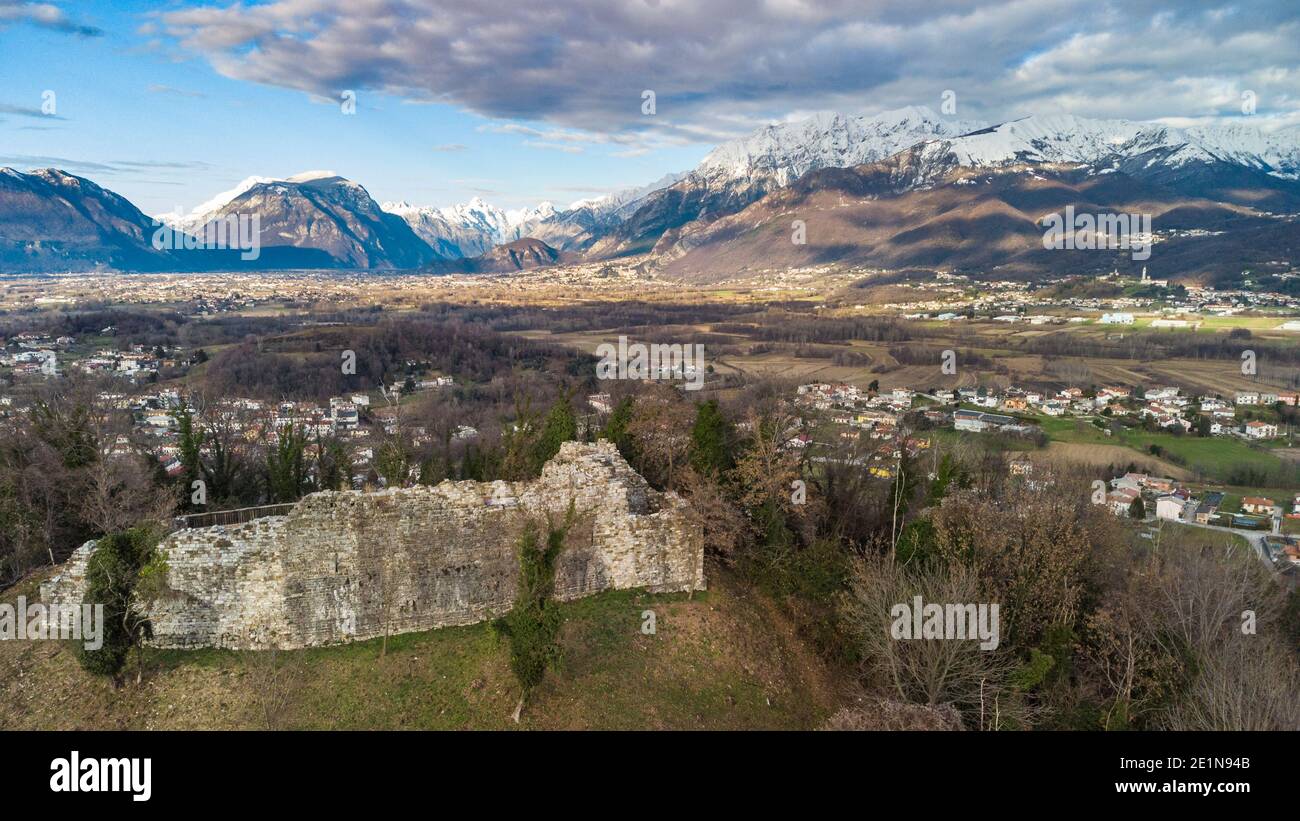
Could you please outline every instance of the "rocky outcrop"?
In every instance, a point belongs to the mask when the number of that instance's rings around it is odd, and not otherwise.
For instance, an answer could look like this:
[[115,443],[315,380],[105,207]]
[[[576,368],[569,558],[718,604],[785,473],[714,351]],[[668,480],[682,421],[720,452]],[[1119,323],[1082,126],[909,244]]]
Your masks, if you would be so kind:
[[[704,589],[702,536],[675,494],[654,492],[608,442],[589,444],[570,442],[545,466],[539,479],[528,482],[445,482],[439,485],[377,492],[324,492],[308,495],[288,513],[238,525],[181,530],[166,537],[158,547],[167,560],[168,595],[148,606],[156,647],[292,648],[322,645],[485,620],[508,611],[514,599],[518,572],[517,545],[528,522],[562,521],[572,502],[575,518],[557,565],[556,595],[568,600],[610,589],[643,588],[655,592]],[[80,603],[85,591],[85,567],[94,545],[80,547],[61,574],[41,587],[45,602]]]

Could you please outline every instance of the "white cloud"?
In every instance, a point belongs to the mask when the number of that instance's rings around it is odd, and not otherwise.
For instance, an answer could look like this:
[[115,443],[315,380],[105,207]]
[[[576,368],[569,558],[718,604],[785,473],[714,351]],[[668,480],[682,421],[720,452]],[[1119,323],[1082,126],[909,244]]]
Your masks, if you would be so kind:
[[[861,114],[918,103],[938,108],[944,89],[956,91],[959,117],[996,121],[1035,112],[1069,111],[1080,115],[1139,119],[1237,116],[1241,91],[1255,91],[1260,115],[1287,117],[1300,109],[1300,24],[1294,0],[1247,0],[1230,7],[1204,0],[953,0],[881,0],[869,6],[849,0],[713,0],[707,3],[635,0],[576,0],[523,4],[513,0],[282,0],[256,5],[210,6],[160,13],[158,25],[181,49],[204,57],[222,74],[335,99],[340,89],[375,90],[411,101],[449,103],[493,119],[539,123],[489,126],[490,130],[517,134],[537,147],[614,144],[631,153],[670,143],[715,142],[798,110],[831,109]],[[643,89],[656,91],[656,114],[641,114]]]

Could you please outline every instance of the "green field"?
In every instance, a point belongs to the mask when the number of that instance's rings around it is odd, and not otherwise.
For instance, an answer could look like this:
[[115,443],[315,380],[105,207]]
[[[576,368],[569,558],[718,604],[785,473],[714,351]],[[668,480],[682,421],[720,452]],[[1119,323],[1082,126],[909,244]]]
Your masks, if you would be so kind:
[[1255,448],[1235,438],[1229,437],[1204,438],[1193,435],[1178,436],[1162,432],[1152,432],[1136,429],[1108,436],[1089,422],[1071,418],[1042,417],[1035,420],[1053,440],[1070,443],[1123,445],[1143,455],[1150,455],[1150,445],[1157,445],[1163,451],[1163,457],[1207,478],[1221,482],[1230,482],[1235,468],[1244,467],[1276,477],[1286,466],[1282,459],[1264,450]]

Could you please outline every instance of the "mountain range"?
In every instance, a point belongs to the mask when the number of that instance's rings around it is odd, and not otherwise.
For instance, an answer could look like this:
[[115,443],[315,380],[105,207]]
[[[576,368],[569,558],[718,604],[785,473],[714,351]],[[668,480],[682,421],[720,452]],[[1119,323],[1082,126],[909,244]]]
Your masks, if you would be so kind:
[[[210,269],[228,267],[423,269],[433,272],[506,272],[574,260],[600,260],[645,254],[667,275],[707,282],[783,267],[834,264],[1003,272],[1017,275],[1115,266],[1117,253],[1044,252],[1042,215],[1072,204],[1077,211],[1152,214],[1162,267],[1165,273],[1217,278],[1246,267],[1295,259],[1300,198],[1300,129],[1267,132],[1241,124],[1179,129],[1155,123],[1089,119],[1067,115],[1033,116],[993,125],[944,117],[917,106],[869,117],[826,114],[764,127],[748,137],[719,145],[689,172],[563,207],[545,201],[532,208],[505,211],[479,199],[444,208],[375,202],[361,185],[325,171],[285,178],[250,177],[187,213],[162,214],[160,219],[179,232],[210,241],[222,220],[256,213],[260,221],[262,252],[256,261],[240,261],[237,254],[160,249],[149,242],[157,224],[123,198],[89,181],[57,170],[0,171],[0,263],[5,271]],[[807,228],[804,242],[791,240],[796,219]]]

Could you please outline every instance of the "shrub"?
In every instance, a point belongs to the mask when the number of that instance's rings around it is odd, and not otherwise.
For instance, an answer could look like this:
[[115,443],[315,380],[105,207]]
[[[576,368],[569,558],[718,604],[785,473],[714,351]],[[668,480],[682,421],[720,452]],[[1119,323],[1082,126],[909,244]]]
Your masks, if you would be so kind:
[[564,523],[557,528],[548,520],[545,546],[539,544],[537,525],[530,522],[521,538],[518,552],[520,571],[516,602],[509,613],[493,622],[494,629],[509,640],[511,669],[523,690],[514,715],[516,722],[527,698],[543,679],[548,668],[558,661],[560,654],[558,639],[562,621],[558,603],[553,598],[556,559],[564,546],[565,539],[575,517],[572,501]]
[[135,528],[123,532],[111,534],[100,539],[87,564],[87,585],[84,604],[104,606],[103,644],[96,650],[79,649],[79,661],[87,671],[101,675],[115,675],[121,671],[132,649],[153,635],[147,616],[141,611],[140,600],[153,598],[161,592],[166,573],[166,562],[155,554],[157,539],[154,533],[144,528]]

